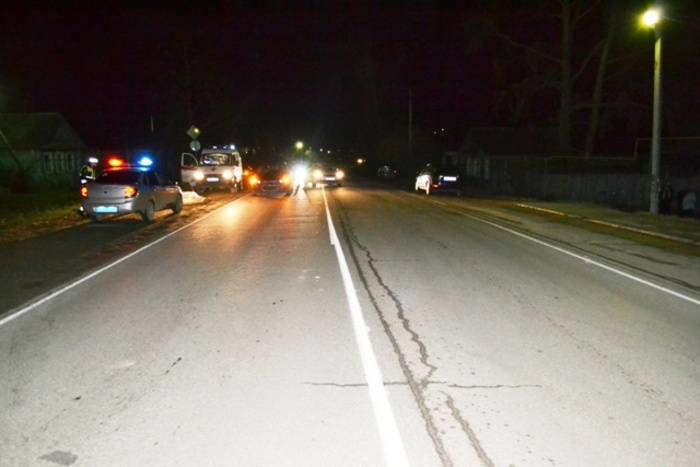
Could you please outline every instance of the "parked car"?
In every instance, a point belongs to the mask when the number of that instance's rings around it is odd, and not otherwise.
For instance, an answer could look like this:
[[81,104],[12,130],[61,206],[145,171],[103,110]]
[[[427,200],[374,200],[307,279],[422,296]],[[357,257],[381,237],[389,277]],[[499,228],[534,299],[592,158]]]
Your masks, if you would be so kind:
[[321,183],[328,185],[340,187],[344,179],[345,175],[343,170],[335,166],[328,164],[319,164],[313,170],[313,186],[315,187]]
[[451,192],[459,195],[463,195],[463,178],[458,168],[450,165],[439,165],[427,164],[417,175],[415,183],[415,192],[422,190],[427,194],[439,192]]
[[250,183],[253,194],[283,194],[286,196],[292,195],[294,188],[293,177],[289,168],[285,165],[269,165],[259,168],[250,178]]
[[80,188],[81,204],[81,211],[94,222],[98,222],[108,215],[124,215],[138,212],[144,221],[151,222],[158,211],[169,209],[176,214],[181,212],[183,208],[183,196],[181,188],[175,183],[170,181],[149,167],[124,165],[103,170],[93,183],[87,184]]

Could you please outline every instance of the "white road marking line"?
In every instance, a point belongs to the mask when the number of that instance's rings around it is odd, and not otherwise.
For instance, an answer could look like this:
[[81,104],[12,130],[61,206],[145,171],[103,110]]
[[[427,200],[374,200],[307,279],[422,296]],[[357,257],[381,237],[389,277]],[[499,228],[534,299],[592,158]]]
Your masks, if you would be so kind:
[[[136,255],[145,250],[206,218],[225,207],[225,206],[205,215],[150,243],[125,256],[120,258],[93,272],[49,294],[37,301],[6,316],[0,320],[0,327],[19,317],[37,307],[73,288],[110,269],[120,263]],[[231,202],[235,202],[243,198],[239,198]]]
[[380,435],[387,465],[392,466],[409,466],[408,460],[387,395],[383,380],[372,346],[359,302],[345,258],[331,218],[325,191],[322,187],[331,244],[335,248],[345,289],[359,351],[374,411],[375,418]]
[[492,222],[467,214],[467,216],[476,220],[529,240],[552,249],[583,261],[586,263],[593,265],[647,286],[700,306],[700,300],[694,298],[683,294],[641,278],[604,264],[587,257],[583,256],[546,242]]

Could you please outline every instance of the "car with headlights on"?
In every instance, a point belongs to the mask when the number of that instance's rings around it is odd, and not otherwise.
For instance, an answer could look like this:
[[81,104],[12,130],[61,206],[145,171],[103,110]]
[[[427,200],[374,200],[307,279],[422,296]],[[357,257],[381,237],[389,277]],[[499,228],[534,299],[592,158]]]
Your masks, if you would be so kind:
[[243,188],[243,168],[241,154],[232,146],[226,146],[220,149],[214,148],[203,149],[198,156],[188,153],[182,153],[180,173],[182,183],[189,186],[192,190],[201,193],[217,189],[225,189],[231,191],[237,191]]
[[249,181],[252,191],[254,195],[265,194],[281,194],[285,196],[292,195],[294,188],[293,176],[289,168],[285,165],[268,165],[260,168],[250,176]]
[[441,165],[427,164],[417,175],[415,182],[415,191],[424,191],[426,195],[433,193],[444,192],[450,192],[461,196],[464,192],[463,177],[460,171],[457,167],[449,165]]
[[183,194],[181,188],[175,183],[169,181],[163,176],[148,166],[124,164],[110,167],[102,171],[95,181],[80,188],[80,200],[82,213],[94,222],[99,222],[109,215],[124,215],[134,213],[139,214],[144,221],[151,222],[154,218],[156,212],[168,209],[177,214],[183,210]]
[[312,172],[313,180],[313,186],[316,187],[317,185],[322,183],[326,185],[340,187],[342,184],[345,177],[345,174],[343,170],[333,165],[326,164],[315,165]]

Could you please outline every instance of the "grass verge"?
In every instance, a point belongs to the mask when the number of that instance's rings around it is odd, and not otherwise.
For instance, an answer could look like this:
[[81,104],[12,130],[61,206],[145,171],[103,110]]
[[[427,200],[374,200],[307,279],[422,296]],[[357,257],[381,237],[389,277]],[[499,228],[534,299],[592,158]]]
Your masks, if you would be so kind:
[[66,190],[44,191],[33,193],[11,193],[6,190],[0,190],[0,241],[14,241],[44,233],[58,230],[78,224],[83,220],[78,215],[79,202],[75,190]]

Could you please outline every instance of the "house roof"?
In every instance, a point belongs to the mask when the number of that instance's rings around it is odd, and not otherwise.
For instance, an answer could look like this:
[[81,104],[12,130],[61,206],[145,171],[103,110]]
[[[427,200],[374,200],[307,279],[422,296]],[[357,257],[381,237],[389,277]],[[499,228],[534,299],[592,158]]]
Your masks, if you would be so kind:
[[86,145],[83,140],[60,113],[28,113],[26,114],[0,114],[0,131],[4,137],[0,136],[0,149],[6,149],[8,141],[11,148],[15,150],[47,150],[86,149]]
[[460,153],[493,156],[550,156],[558,154],[558,136],[557,129],[547,128],[474,128],[469,130],[460,147]]

